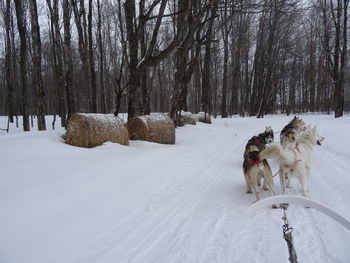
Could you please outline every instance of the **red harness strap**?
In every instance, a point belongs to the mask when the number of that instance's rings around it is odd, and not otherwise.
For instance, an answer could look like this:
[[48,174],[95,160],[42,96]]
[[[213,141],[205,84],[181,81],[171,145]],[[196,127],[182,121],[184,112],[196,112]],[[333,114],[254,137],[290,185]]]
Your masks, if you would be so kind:
[[257,160],[248,159],[248,162],[256,165],[257,166],[259,166],[260,162],[261,161]]

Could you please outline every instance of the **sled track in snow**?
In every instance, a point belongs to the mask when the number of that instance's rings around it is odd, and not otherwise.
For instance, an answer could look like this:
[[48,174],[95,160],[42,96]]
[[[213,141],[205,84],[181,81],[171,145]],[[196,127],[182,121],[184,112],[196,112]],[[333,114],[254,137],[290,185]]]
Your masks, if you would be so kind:
[[[203,199],[201,196],[206,195],[216,188],[218,192],[223,186],[223,181],[227,175],[223,172],[228,169],[227,164],[228,158],[235,155],[233,153],[242,147],[245,142],[241,142],[233,146],[230,145],[223,150],[220,147],[212,154],[215,164],[205,163],[193,175],[202,174],[201,178],[196,178],[189,184],[195,188],[190,187],[186,193],[182,193],[181,199],[176,199],[174,204],[183,204],[179,207],[176,207],[170,214],[159,223],[157,228],[144,239],[134,250],[129,252],[132,256],[127,256],[125,262],[138,262],[138,259],[145,258],[152,258],[155,249],[165,252],[162,255],[164,259],[169,246],[165,244],[167,240],[176,240],[171,245],[175,246],[182,241],[177,238],[179,234],[186,237],[185,225],[194,210]],[[206,229],[205,235],[210,237],[203,236],[204,239],[207,239],[205,247],[203,249],[203,256],[197,255],[198,258],[202,258],[200,262],[205,262],[206,255],[207,251],[211,251],[209,257],[222,257],[217,255],[225,252],[223,246],[227,246],[228,242],[224,244],[217,245],[217,240],[226,240],[221,236],[225,236],[225,231],[221,230],[227,227],[229,219],[226,215],[223,203],[224,214],[217,218],[213,229]],[[173,262],[190,260],[185,253],[178,251],[178,258],[168,259],[168,262]],[[182,221],[184,225],[176,225],[169,228],[169,222],[175,217],[182,214]],[[158,245],[149,247],[150,242]],[[203,178],[209,179],[203,182]],[[229,163],[233,162],[229,158]],[[153,257],[154,262],[158,262]],[[164,214],[168,212],[167,208]],[[158,240],[154,240],[156,236]],[[218,248],[221,253],[218,253]]]
[[[251,137],[261,132],[260,127],[251,131],[246,135],[242,135],[239,137],[239,143],[229,150],[234,154],[228,156],[236,157],[231,159],[229,170],[229,177],[239,177],[235,180],[241,181],[243,187],[240,191],[235,193],[231,192],[224,202],[221,203],[223,214],[218,220],[210,236],[207,240],[205,252],[203,253],[200,261],[201,263],[222,262],[227,262],[230,253],[231,247],[230,247],[232,238],[235,220],[238,220],[239,216],[239,211],[232,210],[232,203],[235,200],[239,200],[244,194],[247,198],[252,195],[245,195],[245,183],[241,166],[243,161],[243,153],[245,145]],[[237,170],[237,174],[232,172]],[[236,196],[239,198],[232,198]]]
[[[148,206],[135,209],[132,214],[127,215],[117,223],[106,228],[106,230],[93,240],[86,242],[83,246],[87,252],[82,260],[94,261],[96,259],[107,260],[115,255],[124,255],[120,262],[140,262],[139,259],[156,261],[160,258],[167,259],[167,251],[179,248],[178,256],[171,259],[169,257],[168,262],[175,262],[178,260],[186,260],[187,255],[180,251],[182,243],[187,237],[186,229],[187,225],[191,223],[191,217],[193,212],[202,200],[201,196],[210,193],[215,190],[219,191],[223,186],[223,181],[227,176],[232,176],[232,172],[233,167],[227,167],[228,163],[232,164],[233,157],[237,155],[237,150],[241,159],[240,147],[244,148],[245,140],[242,139],[234,145],[217,146],[215,152],[209,153],[213,156],[210,162],[203,160],[201,165],[197,169],[192,172],[193,175],[189,182],[180,182],[173,188],[169,192],[163,191],[150,201],[157,205],[155,212],[151,202]],[[221,203],[223,214],[219,214],[217,219],[213,221],[208,220],[208,226],[205,226],[206,232],[206,248],[202,251],[212,251],[211,255],[207,255],[203,252],[202,256],[197,255],[204,263],[206,257],[216,256],[225,252],[217,244],[217,240],[225,240],[226,229],[232,219],[228,213],[229,207]],[[144,238],[135,242],[137,236],[144,236]],[[253,136],[259,129],[250,132]],[[244,180],[243,176],[240,174],[240,180]],[[214,228],[208,228],[212,224],[214,224]],[[165,204],[162,198],[169,202]],[[93,248],[99,246],[99,251]],[[231,171],[228,175],[224,171]],[[130,225],[135,226],[130,229]],[[161,253],[155,251],[162,251]]]

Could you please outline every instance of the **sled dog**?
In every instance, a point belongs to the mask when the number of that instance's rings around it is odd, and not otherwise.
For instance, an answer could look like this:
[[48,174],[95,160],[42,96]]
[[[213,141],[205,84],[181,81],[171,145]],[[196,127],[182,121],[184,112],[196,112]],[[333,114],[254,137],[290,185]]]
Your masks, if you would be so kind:
[[272,172],[267,160],[259,161],[259,153],[266,148],[266,143],[272,143],[274,138],[273,131],[271,127],[266,127],[265,131],[257,136],[253,136],[248,142],[246,146],[244,154],[243,169],[245,179],[247,188],[247,193],[254,193],[256,197],[256,201],[260,199],[258,187],[261,185],[261,181],[262,177],[264,178],[263,190],[269,190],[269,187],[273,187],[273,181]]
[[284,194],[284,190],[286,185],[288,186],[290,182],[290,177],[297,177],[302,187],[304,196],[308,198],[309,192],[309,188],[308,181],[310,176],[310,172],[312,159],[313,148],[316,144],[320,145],[324,138],[318,135],[317,131],[317,127],[311,128],[309,125],[306,130],[296,137],[294,143],[290,144],[286,147],[279,145],[275,144],[267,148],[259,153],[259,159],[263,160],[267,158],[272,158],[279,159],[281,172],[280,173],[281,193]]
[[268,127],[266,127],[264,132],[259,134],[256,136],[254,136],[250,139],[248,141],[245,148],[244,156],[245,158],[246,154],[250,151],[251,146],[255,146],[252,148],[253,150],[255,149],[254,147],[258,147],[260,151],[264,149],[265,149],[266,145],[272,143],[274,140],[274,134],[272,129],[269,125]]
[[285,147],[290,144],[294,142],[296,137],[297,136],[303,131],[305,130],[305,124],[303,120],[295,116],[282,130],[280,136],[280,142],[283,147]]

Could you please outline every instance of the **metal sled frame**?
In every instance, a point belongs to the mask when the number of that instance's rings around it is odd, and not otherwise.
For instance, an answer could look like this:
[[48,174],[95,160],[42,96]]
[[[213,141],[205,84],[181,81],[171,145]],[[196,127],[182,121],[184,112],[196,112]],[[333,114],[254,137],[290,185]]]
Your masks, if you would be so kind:
[[258,210],[265,207],[270,207],[275,204],[281,204],[285,203],[294,204],[310,207],[315,209],[330,217],[342,225],[350,231],[350,221],[334,210],[320,203],[310,199],[303,197],[299,196],[285,195],[277,195],[265,198],[255,203],[248,207],[246,211],[243,213],[242,218],[246,218],[254,214]]

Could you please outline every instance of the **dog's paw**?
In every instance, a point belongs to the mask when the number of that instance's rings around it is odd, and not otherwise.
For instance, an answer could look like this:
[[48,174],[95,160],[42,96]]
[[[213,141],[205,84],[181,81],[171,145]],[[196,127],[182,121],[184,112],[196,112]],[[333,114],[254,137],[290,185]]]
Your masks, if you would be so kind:
[[247,194],[251,194],[253,192],[251,190],[247,190],[246,192]]

